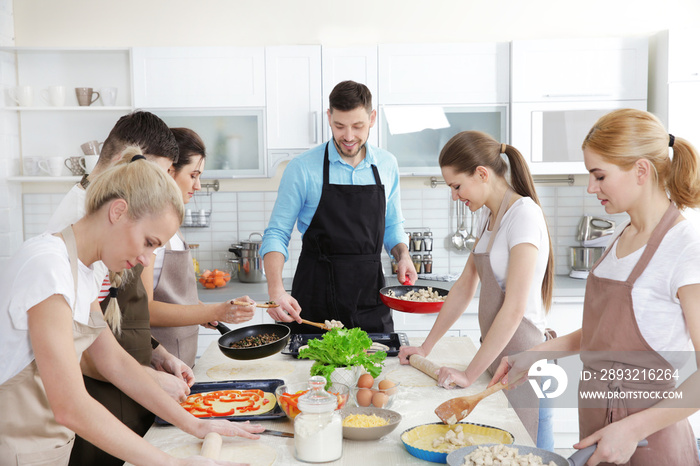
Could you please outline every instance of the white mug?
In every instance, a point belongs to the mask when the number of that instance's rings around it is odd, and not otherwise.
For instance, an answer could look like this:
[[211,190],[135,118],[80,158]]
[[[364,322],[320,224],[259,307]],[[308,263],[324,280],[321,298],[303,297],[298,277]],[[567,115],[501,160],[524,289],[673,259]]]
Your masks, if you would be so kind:
[[82,159],[84,160],[85,172],[88,174],[92,173],[93,170],[99,158],[99,155],[87,155]]
[[117,91],[117,87],[102,87],[99,91],[101,101],[103,106],[114,106],[116,103]]
[[9,90],[10,97],[20,106],[25,107],[32,106],[33,100],[33,90],[31,86],[18,86]]
[[66,94],[66,90],[65,86],[57,85],[53,86],[49,86],[48,89],[43,89],[41,92],[43,99],[52,106],[56,107],[60,107],[64,106],[65,102]]
[[59,156],[54,156],[43,159],[38,162],[39,168],[51,176],[58,177],[56,176],[61,176],[64,166],[64,158]]

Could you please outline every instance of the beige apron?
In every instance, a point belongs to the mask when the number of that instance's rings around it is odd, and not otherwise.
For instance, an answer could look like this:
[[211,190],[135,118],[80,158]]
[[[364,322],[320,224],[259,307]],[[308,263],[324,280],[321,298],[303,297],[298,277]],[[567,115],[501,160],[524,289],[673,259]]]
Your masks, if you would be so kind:
[[[489,330],[505,299],[505,293],[501,288],[494,274],[490,261],[490,252],[504,214],[507,209],[513,191],[509,189],[506,193],[498,211],[488,245],[484,253],[473,253],[475,264],[481,282],[480,289],[478,318],[482,340]],[[526,383],[517,388],[505,391],[507,397],[532,439],[536,444],[538,431],[539,417],[538,400],[532,388]],[[504,356],[527,350],[544,341],[544,335],[531,321],[523,317],[515,333],[504,349],[490,366],[489,372],[492,376]]]
[[[185,251],[175,251],[171,249],[170,242],[166,245],[161,273],[159,281],[153,292],[153,299],[161,302],[184,305],[191,305],[199,303],[196,280],[192,258],[187,243],[183,240]],[[152,334],[167,350],[191,367],[194,365],[197,351],[199,325],[190,325],[177,327],[151,327]]]
[[[42,465],[61,466],[68,464],[74,436],[72,431],[56,422],[34,360],[18,374],[0,386],[0,411],[2,418],[0,425],[0,466]],[[91,312],[88,326],[73,320],[73,335],[75,351],[78,358],[95,340],[106,325],[100,312]],[[78,263],[76,245],[71,226],[61,232],[68,251],[73,279],[76,301],[78,293]]]
[[[593,268],[587,279],[582,327],[581,356],[585,370],[599,372],[603,369],[641,370],[646,369],[673,370],[672,366],[659,354],[652,349],[641,334],[634,313],[632,290],[635,282],[646,268],[668,230],[673,226],[680,213],[672,203],[652,233],[641,257],[625,282],[597,277],[593,273],[612,248],[608,248]],[[648,447],[638,449],[627,464],[632,466],[684,465],[689,466],[700,464],[695,444],[695,437],[687,419],[659,431],[648,437]],[[658,399],[636,399],[624,400],[619,398],[608,400],[579,400],[579,430],[581,439],[612,423],[656,404]],[[583,391],[604,393],[613,392],[672,391],[675,386],[675,380],[641,381],[602,381],[598,376],[595,380],[579,381],[579,394]]]

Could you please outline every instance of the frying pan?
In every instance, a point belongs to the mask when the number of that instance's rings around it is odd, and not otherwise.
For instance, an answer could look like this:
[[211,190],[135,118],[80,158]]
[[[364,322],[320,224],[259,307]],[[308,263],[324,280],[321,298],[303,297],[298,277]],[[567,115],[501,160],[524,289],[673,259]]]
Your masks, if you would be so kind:
[[[222,335],[218,341],[220,351],[226,356],[232,359],[243,360],[249,360],[263,358],[279,352],[286,346],[291,334],[290,328],[285,325],[279,324],[261,324],[248,326],[232,330],[223,324],[219,322],[216,328]],[[266,333],[273,333],[281,337],[279,340],[259,346],[247,348],[231,348],[230,345],[247,337],[261,335]]]
[[[516,445],[508,445],[508,447],[516,448],[519,455],[526,455],[531,453],[542,458],[544,464],[548,464],[553,461],[557,466],[583,466],[593,454],[597,447],[597,443],[586,448],[576,451],[567,459],[560,455],[547,450],[541,449],[535,447]],[[481,446],[489,447],[496,444],[486,444],[484,445],[477,445],[461,448],[451,453],[447,457],[447,464],[451,466],[462,466],[464,463],[464,458]],[[647,446],[648,442],[642,439],[637,446],[642,447]]]
[[[421,302],[404,300],[388,296],[388,291],[393,291],[396,296],[401,296],[412,291],[428,290],[426,286],[414,286],[399,285],[395,286],[384,287],[380,291],[380,299],[390,308],[398,311],[410,313],[438,313],[443,305],[444,301],[430,302]],[[441,296],[447,296],[448,290],[432,287],[432,290],[437,292]]]

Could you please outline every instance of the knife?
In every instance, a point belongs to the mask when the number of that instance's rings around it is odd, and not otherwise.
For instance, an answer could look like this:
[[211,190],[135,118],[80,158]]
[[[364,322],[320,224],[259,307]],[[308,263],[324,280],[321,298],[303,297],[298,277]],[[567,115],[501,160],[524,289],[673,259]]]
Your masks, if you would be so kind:
[[294,434],[292,433],[285,432],[273,430],[267,430],[267,429],[264,431],[259,433],[259,434],[276,436],[283,437],[294,438]]

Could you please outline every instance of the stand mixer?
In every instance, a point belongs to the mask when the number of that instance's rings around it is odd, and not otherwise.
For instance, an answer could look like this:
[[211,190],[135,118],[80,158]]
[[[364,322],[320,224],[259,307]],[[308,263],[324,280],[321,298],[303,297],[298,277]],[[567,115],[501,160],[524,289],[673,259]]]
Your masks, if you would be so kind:
[[581,246],[570,247],[570,264],[571,268],[570,277],[580,279],[586,279],[590,271],[602,255],[611,238],[615,230],[615,223],[614,221],[592,216],[583,216],[579,222],[576,239],[581,243]]

